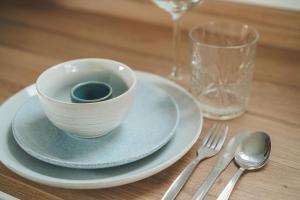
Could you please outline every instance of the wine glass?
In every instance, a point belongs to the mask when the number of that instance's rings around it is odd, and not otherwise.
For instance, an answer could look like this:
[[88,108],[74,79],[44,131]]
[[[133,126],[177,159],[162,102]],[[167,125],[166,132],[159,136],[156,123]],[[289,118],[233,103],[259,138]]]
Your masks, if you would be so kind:
[[180,35],[180,21],[184,13],[199,3],[203,1],[204,0],[152,0],[156,5],[171,14],[174,26],[173,29],[173,64],[171,72],[169,76],[172,80],[178,81],[183,79],[183,74],[182,76],[181,69],[179,59],[180,53],[179,49]]

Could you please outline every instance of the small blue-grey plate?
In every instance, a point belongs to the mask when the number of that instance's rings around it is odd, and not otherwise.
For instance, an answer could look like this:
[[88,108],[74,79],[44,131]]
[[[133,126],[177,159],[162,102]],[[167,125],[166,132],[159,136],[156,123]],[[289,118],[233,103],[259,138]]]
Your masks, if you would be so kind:
[[153,153],[162,147],[171,139],[174,134],[179,121],[179,112],[175,101],[164,91],[152,85],[139,82],[137,88],[134,104],[130,112],[127,117],[120,126],[105,136],[93,139],[83,139],[72,136],[55,127],[47,118],[41,106],[37,96],[32,97],[18,110],[13,121],[12,126],[14,138],[22,149],[32,156],[45,162],[64,167],[88,169],[105,168],[117,166],[129,163],[143,158]]

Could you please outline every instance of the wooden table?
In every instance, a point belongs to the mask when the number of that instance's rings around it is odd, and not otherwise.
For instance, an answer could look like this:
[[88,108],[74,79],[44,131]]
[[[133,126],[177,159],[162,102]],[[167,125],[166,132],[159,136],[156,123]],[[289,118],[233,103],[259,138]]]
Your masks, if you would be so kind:
[[[111,58],[126,63],[135,69],[164,75],[169,71],[171,63],[170,55],[171,43],[171,21],[168,15],[154,6],[149,1],[133,0],[104,0],[100,1],[70,0],[61,1],[55,0],[42,1],[28,1],[22,4],[17,1],[1,1],[0,12],[0,102],[4,102],[9,97],[21,89],[34,82],[39,74],[52,65],[70,59],[85,57],[98,57]],[[240,20],[257,27],[261,35],[260,44],[258,48],[256,68],[251,96],[251,101],[246,114],[228,122],[230,126],[230,138],[239,130],[260,130],[268,132],[272,139],[272,150],[270,161],[266,167],[257,173],[250,173],[241,178],[232,195],[231,199],[238,200],[255,200],[259,199],[270,200],[276,199],[280,200],[287,199],[295,200],[300,198],[300,13],[288,11],[265,8],[209,0],[188,13],[183,24],[182,61],[188,70],[188,61],[190,57],[189,44],[186,34],[188,29],[201,22],[209,20]],[[62,189],[41,185],[25,179],[15,174],[0,164],[0,190],[22,199],[124,199],[128,200],[139,199],[149,200],[160,199],[165,191],[179,173],[194,156],[199,142],[180,160],[171,167],[147,179],[123,186],[108,189],[88,190],[74,190]],[[202,163],[195,172],[178,197],[183,200],[190,199],[198,187],[214,164],[216,157]],[[237,169],[232,162],[218,179],[208,195],[206,199],[215,199]],[[203,132],[212,124],[212,120],[205,120]]]

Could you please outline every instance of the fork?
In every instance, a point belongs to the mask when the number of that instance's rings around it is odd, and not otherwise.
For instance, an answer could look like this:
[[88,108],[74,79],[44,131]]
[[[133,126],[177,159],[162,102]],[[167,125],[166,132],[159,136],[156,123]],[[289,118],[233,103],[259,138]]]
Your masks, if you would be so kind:
[[202,145],[198,148],[197,153],[197,157],[188,164],[175,180],[169,188],[164,195],[161,200],[171,200],[175,199],[178,194],[187,181],[198,164],[203,160],[211,157],[215,155],[219,152],[223,145],[227,135],[228,131],[228,126],[217,123],[215,123],[210,129],[205,137],[202,141]]

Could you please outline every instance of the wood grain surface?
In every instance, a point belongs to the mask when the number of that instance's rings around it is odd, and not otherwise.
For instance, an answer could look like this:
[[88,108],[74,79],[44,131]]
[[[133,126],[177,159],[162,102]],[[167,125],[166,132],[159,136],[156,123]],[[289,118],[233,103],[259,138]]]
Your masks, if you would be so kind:
[[[0,103],[21,89],[34,82],[40,73],[52,65],[71,59],[87,57],[100,57],[114,59],[126,63],[134,69],[164,75],[169,72],[171,63],[171,21],[168,15],[146,0],[91,0],[87,1],[81,0],[6,1],[2,0],[0,6]],[[233,20],[242,21],[256,27],[260,33],[261,38],[258,47],[256,68],[251,93],[251,100],[246,113],[242,116],[236,119],[228,121],[230,128],[230,137],[234,136],[237,131],[244,130],[261,130],[270,133],[272,140],[272,150],[270,161],[266,167],[258,172],[245,174],[238,183],[231,197],[232,200],[286,200],[295,200],[300,198],[300,12],[288,11],[209,0],[188,12],[183,22],[182,60],[186,74],[190,72],[189,62],[190,58],[190,45],[186,32],[193,26],[208,20]],[[160,199],[168,187],[184,167],[194,158],[196,149],[199,142],[179,161],[167,169],[149,178],[130,184],[114,188],[91,190],[69,190],[41,185],[25,179],[15,174],[0,164],[0,190],[24,200],[30,199],[78,199],[131,200],[135,199],[144,200],[153,200]],[[182,200],[190,199],[216,161],[216,156],[202,163],[198,168],[177,198]],[[206,199],[215,199],[238,168],[232,162],[217,181],[210,191]],[[214,121],[205,119],[203,134]],[[184,85],[189,86],[188,80]]]

